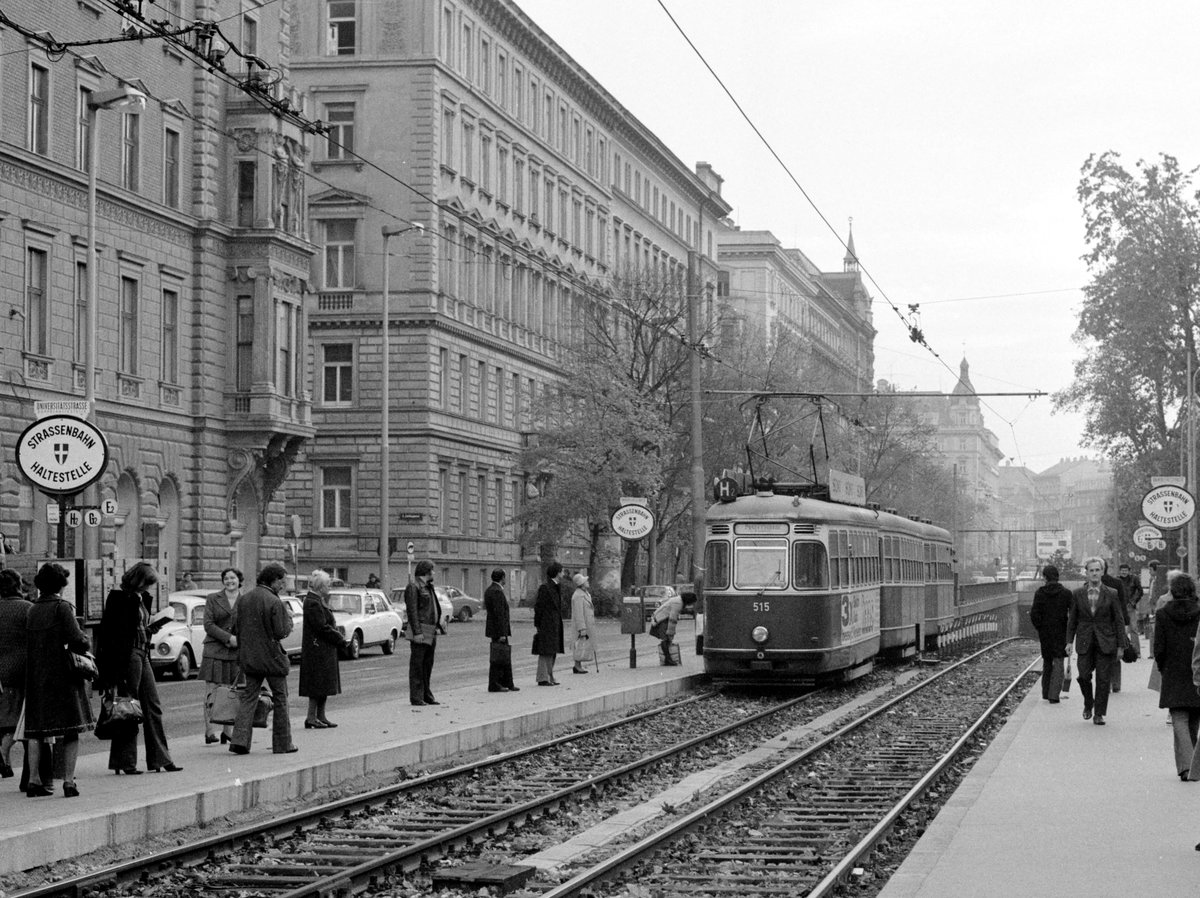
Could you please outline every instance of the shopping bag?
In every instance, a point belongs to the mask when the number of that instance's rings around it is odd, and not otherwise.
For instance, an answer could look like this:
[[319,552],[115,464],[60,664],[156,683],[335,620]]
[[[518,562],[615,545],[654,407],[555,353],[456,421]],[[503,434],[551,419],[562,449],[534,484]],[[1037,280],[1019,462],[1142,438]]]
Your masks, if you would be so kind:
[[654,638],[660,640],[667,637],[668,619],[653,621],[649,630],[649,635]]
[[215,685],[208,700],[209,720],[212,724],[222,725],[232,725],[235,721],[240,703],[241,693],[233,684]]
[[1062,691],[1064,694],[1069,692],[1070,685],[1072,677],[1072,661],[1070,652],[1069,651],[1064,661],[1064,675],[1062,687]]
[[577,664],[590,660],[594,657],[594,648],[589,638],[577,638],[573,647],[573,661]]
[[253,720],[253,726],[257,728],[264,728],[268,726],[268,719],[273,707],[273,703],[270,690],[265,686],[260,690]]

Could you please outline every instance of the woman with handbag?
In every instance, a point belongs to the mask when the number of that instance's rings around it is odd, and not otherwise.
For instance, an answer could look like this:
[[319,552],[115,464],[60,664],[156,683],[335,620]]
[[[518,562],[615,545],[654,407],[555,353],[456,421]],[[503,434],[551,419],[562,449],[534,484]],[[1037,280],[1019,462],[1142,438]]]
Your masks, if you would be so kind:
[[679,618],[685,606],[692,607],[696,601],[695,594],[689,593],[682,596],[676,595],[663,601],[653,612],[650,634],[660,640],[660,661],[665,666],[679,666],[678,650],[672,651],[673,642]]
[[[0,691],[0,777],[9,778],[15,775],[10,761],[15,732],[24,704],[27,649],[26,617],[33,604],[23,594],[21,576],[11,569],[0,570]],[[28,751],[26,750],[26,772],[28,769]]]
[[210,719],[214,691],[221,686],[232,686],[237,680],[240,671],[237,662],[237,637],[232,631],[233,612],[241,593],[243,574],[238,568],[229,567],[221,572],[222,589],[206,597],[204,617],[205,638],[203,642],[200,674],[206,684],[206,696],[204,706],[205,744],[228,743],[232,735],[233,724],[215,725]]
[[[155,771],[177,772],[183,769],[172,762],[162,719],[162,709],[149,657],[152,642],[150,589],[157,581],[157,576],[150,563],[138,562],[123,575],[120,588],[110,592],[106,600],[101,620],[100,637],[100,683],[104,688],[116,690],[117,694],[138,699],[143,716],[141,729],[145,743],[147,767]],[[135,775],[144,772],[137,768],[137,727],[127,727],[114,734],[111,742],[108,767],[118,774]]]
[[346,640],[338,630],[334,616],[328,604],[332,578],[327,571],[317,569],[309,576],[309,591],[303,600],[303,613],[301,663],[299,678],[299,695],[308,698],[308,710],[304,725],[306,729],[334,728],[338,725],[328,720],[325,713],[327,697],[340,694],[339,653],[347,647]]
[[84,682],[76,673],[71,653],[88,653],[91,644],[76,620],[74,606],[60,597],[69,580],[69,572],[61,565],[49,563],[42,566],[33,580],[40,596],[29,610],[26,621],[27,641],[24,736],[27,740],[29,780],[26,795],[31,798],[52,795],[51,784],[43,780],[38,760],[51,743],[59,744],[63,760],[63,797],[77,797],[79,792],[75,782],[75,770],[79,748],[79,733],[93,729],[92,713]]
[[586,574],[581,572],[574,575],[573,583],[576,588],[571,596],[572,616],[572,623],[576,633],[576,637],[573,648],[573,674],[585,674],[589,672],[584,663],[588,661],[596,661],[594,606],[589,587],[589,580]]

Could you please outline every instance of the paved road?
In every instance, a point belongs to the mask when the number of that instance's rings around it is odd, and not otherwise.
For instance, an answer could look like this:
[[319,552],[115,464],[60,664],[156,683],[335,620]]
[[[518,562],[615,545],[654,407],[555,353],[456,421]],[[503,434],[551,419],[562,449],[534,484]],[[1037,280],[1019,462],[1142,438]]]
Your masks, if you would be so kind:
[[[374,704],[389,696],[398,702],[407,702],[407,672],[409,656],[408,644],[400,644],[392,656],[383,655],[379,647],[364,649],[358,660],[341,662],[342,694],[328,699],[327,714],[336,722],[338,709]],[[438,642],[432,683],[434,691],[477,683],[486,689],[488,658],[488,646],[482,617],[465,623],[453,622]],[[158,682],[169,743],[181,739],[203,740],[202,707],[206,685],[198,679],[179,681],[167,679]],[[522,688],[535,686],[536,659],[530,652],[534,628],[528,610],[514,610],[512,645],[515,683]],[[597,622],[600,661],[628,666],[630,637],[620,635],[618,620],[606,619]],[[303,713],[307,701],[298,696],[299,664],[294,664],[288,681],[292,716]],[[639,666],[655,663],[654,642],[646,635],[637,638]],[[86,735],[81,741],[81,754],[107,751],[109,744]],[[691,621],[680,621],[680,645],[691,645]],[[570,658],[559,658],[559,669],[570,668]],[[568,653],[570,649],[570,622],[566,622]]]

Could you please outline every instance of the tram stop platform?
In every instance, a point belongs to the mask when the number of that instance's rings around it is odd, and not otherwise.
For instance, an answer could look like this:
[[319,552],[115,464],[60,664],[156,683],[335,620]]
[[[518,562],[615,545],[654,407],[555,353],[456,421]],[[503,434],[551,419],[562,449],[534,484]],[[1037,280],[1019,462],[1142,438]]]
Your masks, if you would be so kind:
[[[54,796],[30,800],[17,789],[17,778],[0,780],[0,875],[25,870],[196,825],[214,823],[229,814],[288,802],[363,776],[408,770],[607,712],[613,712],[689,690],[703,674],[703,660],[692,651],[683,651],[680,666],[660,666],[647,658],[635,669],[617,655],[586,676],[571,676],[571,655],[560,656],[556,672],[562,685],[538,688],[532,681],[519,681],[520,692],[488,693],[486,686],[486,654],[480,680],[474,685],[438,690],[439,706],[414,707],[408,702],[406,672],[377,702],[336,710],[337,730],[304,730],[306,700],[296,696],[293,682],[289,702],[293,741],[299,750],[293,754],[273,755],[269,729],[255,729],[250,754],[238,757],[219,744],[204,745],[201,735],[171,741],[171,753],[182,772],[115,777],[107,767],[107,751],[81,756],[75,773],[81,796],[64,800],[59,781]],[[403,670],[407,670],[407,647],[401,647]]]
[[879,898],[1009,898],[1019,896],[1064,898],[1144,895],[1167,896],[1196,895],[1200,889],[1200,782],[1181,782],[1176,772],[1167,711],[1158,707],[1158,692],[1146,688],[1153,662],[1145,657],[1134,664],[1123,664],[1121,692],[1111,697],[1105,727],[1082,719],[1082,701],[1077,682],[1059,705],[1043,702],[1039,683],[1028,695],[879,894]]

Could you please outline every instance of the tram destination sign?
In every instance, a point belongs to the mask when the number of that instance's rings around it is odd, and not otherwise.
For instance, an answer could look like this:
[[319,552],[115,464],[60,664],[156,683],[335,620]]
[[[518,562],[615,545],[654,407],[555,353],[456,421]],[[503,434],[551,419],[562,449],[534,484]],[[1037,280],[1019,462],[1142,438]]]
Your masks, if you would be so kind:
[[68,415],[53,415],[38,420],[24,430],[17,441],[16,462],[23,474],[42,492],[54,495],[72,495],[80,492],[99,478],[106,468],[109,452],[107,441],[100,430],[83,419]]
[[1141,508],[1143,515],[1149,523],[1161,529],[1172,530],[1181,528],[1191,520],[1195,513],[1195,500],[1191,493],[1182,486],[1170,485],[1153,487],[1143,496]]

